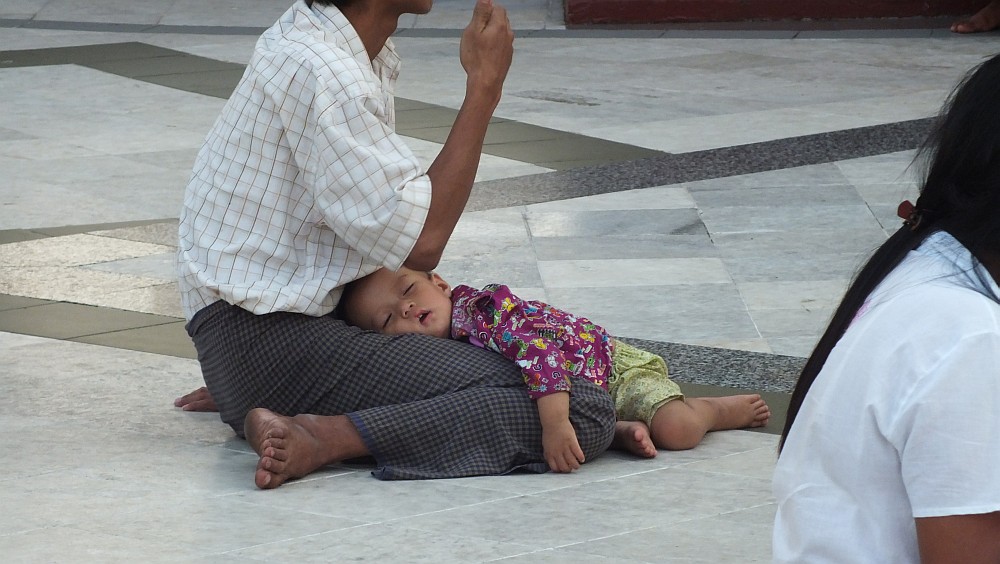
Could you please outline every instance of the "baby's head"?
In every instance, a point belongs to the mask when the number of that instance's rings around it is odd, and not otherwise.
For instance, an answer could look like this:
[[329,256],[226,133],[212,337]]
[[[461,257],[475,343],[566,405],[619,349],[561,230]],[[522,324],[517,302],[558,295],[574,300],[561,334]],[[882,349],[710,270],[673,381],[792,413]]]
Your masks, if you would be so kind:
[[450,286],[437,274],[412,270],[404,267],[395,272],[383,268],[365,277],[348,284],[341,298],[339,309],[345,321],[358,327],[388,334],[419,333],[444,338],[450,337],[452,307]]

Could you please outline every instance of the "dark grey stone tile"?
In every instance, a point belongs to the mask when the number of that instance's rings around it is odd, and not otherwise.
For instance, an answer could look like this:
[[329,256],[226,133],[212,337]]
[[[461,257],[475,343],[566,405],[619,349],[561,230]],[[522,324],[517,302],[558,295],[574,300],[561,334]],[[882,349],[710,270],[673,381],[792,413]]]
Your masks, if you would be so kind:
[[625,144],[579,135],[566,134],[549,139],[490,145],[490,153],[499,156],[524,162],[547,163],[547,168],[558,168],[551,165],[563,162],[579,161],[586,157],[593,161],[599,154],[601,162],[629,161],[661,154],[661,152]]
[[187,54],[178,55],[106,61],[90,61],[87,66],[94,69],[131,78],[137,78],[167,75],[185,74],[197,72],[238,71],[241,75],[245,67],[241,65]]
[[26,297],[4,294],[0,294],[0,311],[15,310],[53,303],[52,301]]
[[243,66],[234,68],[211,71],[190,72],[153,76],[135,77],[139,80],[185,91],[220,97],[228,97],[242,76],[244,71]]
[[154,326],[123,330],[75,338],[69,340],[86,343],[186,358],[197,359],[197,353],[190,338],[184,329],[185,321],[173,322]]
[[127,227],[88,232],[94,235],[98,235],[118,239],[176,247],[178,243],[178,220],[168,220],[159,222]]
[[[882,125],[681,154],[668,154],[642,159],[478,183],[466,209],[474,210],[521,205],[589,195],[743,175],[833,162],[861,157],[909,150],[919,145],[928,132],[931,119],[922,119]],[[842,177],[836,184],[845,183]],[[703,189],[712,186],[705,182]],[[801,181],[793,184],[809,184]]]
[[57,302],[28,308],[0,311],[0,331],[26,334],[58,339],[66,339],[85,336],[176,322],[176,318],[70,303]]
[[[418,107],[410,109],[396,109],[396,129],[399,134],[423,138],[415,133],[432,128],[450,128],[454,122],[458,111],[448,108],[428,105],[424,107]],[[431,131],[426,133],[432,141],[443,142],[436,140],[440,138],[439,132]]]
[[157,220],[145,220],[99,224],[93,224],[62,226],[57,227],[37,228],[31,231],[46,237],[53,237],[83,233],[131,227],[137,227],[177,220],[169,220],[159,219]]
[[4,230],[0,231],[0,244],[5,244],[32,240],[45,238],[48,236],[33,230],[14,229],[12,230]]
[[0,51],[0,68],[11,66],[32,66],[58,64],[74,64],[87,65],[91,63],[99,63],[135,59],[146,59],[155,57],[174,56],[184,53],[139,42],[115,43],[49,48],[8,51]]
[[[623,338],[626,342],[660,355],[667,361],[671,377],[680,383],[685,383],[784,393],[791,392],[806,359],[780,355],[671,343],[629,338]],[[701,390],[692,386],[693,390]]]

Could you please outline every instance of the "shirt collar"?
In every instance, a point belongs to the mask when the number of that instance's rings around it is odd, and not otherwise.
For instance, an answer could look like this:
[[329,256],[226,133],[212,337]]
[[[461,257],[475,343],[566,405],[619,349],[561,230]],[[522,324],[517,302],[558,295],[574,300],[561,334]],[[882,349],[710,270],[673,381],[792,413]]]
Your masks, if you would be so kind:
[[314,4],[311,8],[305,4],[305,0],[298,0],[296,6],[300,17],[308,18],[318,28],[325,32],[331,40],[344,47],[353,57],[371,68],[384,84],[388,85],[395,81],[399,73],[401,62],[391,39],[387,40],[384,46],[374,60],[369,60],[367,51],[361,39],[351,23],[336,6]]

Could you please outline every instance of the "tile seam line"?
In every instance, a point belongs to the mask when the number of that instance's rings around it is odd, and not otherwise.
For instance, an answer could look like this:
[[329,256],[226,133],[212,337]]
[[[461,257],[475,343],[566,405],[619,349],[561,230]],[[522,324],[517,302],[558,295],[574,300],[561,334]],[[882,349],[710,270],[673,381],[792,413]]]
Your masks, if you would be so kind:
[[[91,337],[107,335],[113,335],[124,332],[163,326],[177,323],[184,320],[181,318],[172,319],[174,320],[133,327],[118,329],[108,331],[78,335],[61,339],[60,340],[74,341],[78,339],[82,339]],[[113,346],[113,348],[123,348],[119,346]],[[117,309],[115,308],[104,308],[107,309]],[[118,310],[122,312],[127,310]],[[87,345],[92,343],[83,343]],[[92,306],[95,307],[103,307],[101,306]],[[143,351],[147,352],[151,351]]]

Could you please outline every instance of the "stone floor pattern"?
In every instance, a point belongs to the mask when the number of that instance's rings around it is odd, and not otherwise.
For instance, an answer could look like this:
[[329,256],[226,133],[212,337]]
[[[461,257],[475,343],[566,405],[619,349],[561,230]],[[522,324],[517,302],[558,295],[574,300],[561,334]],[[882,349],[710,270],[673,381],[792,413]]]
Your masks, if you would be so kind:
[[[517,34],[515,59],[487,141],[475,191],[439,270],[447,280],[475,285],[501,280],[522,293],[589,316],[617,335],[664,354],[677,381],[692,395],[762,391],[777,413],[767,430],[713,433],[697,449],[641,460],[610,452],[570,475],[524,475],[394,483],[375,480],[363,465],[335,465],[274,491],[258,491],[251,480],[256,457],[214,414],[188,414],[172,408],[172,398],[202,383],[179,308],[173,265],[180,198],[196,151],[246,62],[257,35],[288,6],[276,0],[141,2],[120,0],[14,0],[0,5],[0,291],[0,422],[6,430],[6,451],[17,458],[0,477],[0,552],[8,562],[329,562],[364,560],[399,562],[768,562],[774,506],[769,487],[784,408],[798,371],[853,273],[871,250],[899,225],[895,205],[916,193],[915,151],[949,90],[968,68],[1000,49],[1000,35],[955,36],[936,23],[917,20],[867,29],[749,28],[565,29],[557,2],[522,0],[507,3]],[[472,3],[440,0],[430,15],[402,18],[395,41],[405,61],[398,88],[398,128],[421,159],[433,160],[460,103],[465,79],[457,58],[459,36]]]

